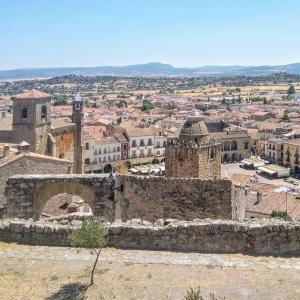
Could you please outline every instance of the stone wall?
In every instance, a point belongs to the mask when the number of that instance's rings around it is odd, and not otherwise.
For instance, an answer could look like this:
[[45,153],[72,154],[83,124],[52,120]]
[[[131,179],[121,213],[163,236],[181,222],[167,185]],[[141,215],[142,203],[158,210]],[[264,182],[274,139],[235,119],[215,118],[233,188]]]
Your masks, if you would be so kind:
[[46,174],[44,173],[53,174],[59,174],[68,173],[70,167],[73,163],[62,160],[45,159],[39,157],[35,157],[25,154],[19,158],[6,164],[3,164],[0,168],[0,207],[6,204],[6,198],[4,194],[7,179],[11,176],[18,174]]
[[[270,254],[274,255],[291,254],[291,253],[299,255],[300,247],[300,222],[287,222],[274,219],[263,219],[245,222],[218,220],[211,220],[207,219],[203,220],[183,221],[169,221],[157,220],[154,224],[136,219],[124,223],[116,222],[110,225],[109,230],[109,246],[120,248],[155,250],[190,251],[197,252],[218,252],[222,253],[243,252],[254,254]],[[14,242],[33,245],[60,246],[69,246],[68,235],[72,230],[76,230],[76,226],[37,222],[28,221],[15,219],[16,220],[0,220],[0,241],[5,242]]]
[[[216,145],[204,146],[196,148],[197,147],[179,146],[167,146],[165,150],[165,159],[166,175],[167,177],[192,178],[213,179],[221,177],[221,154],[220,145]],[[209,153],[213,150],[213,156]]]
[[119,175],[116,179],[115,202],[115,218],[125,221],[134,218],[140,218],[144,220],[151,221],[161,218],[172,218],[186,220],[192,220],[196,218],[208,218],[241,219],[243,213],[240,208],[245,200],[242,187],[233,192],[234,187],[231,181],[226,179],[208,180],[202,180],[198,178],[185,179],[181,178],[153,177],[145,176]]
[[111,221],[118,219],[126,220],[134,218],[141,218],[148,221],[154,221],[160,218],[172,218],[186,220],[191,220],[197,218],[212,218],[235,219],[240,220],[244,218],[244,211],[246,195],[244,188],[233,185],[231,181],[227,179],[205,180],[198,178],[189,178],[191,179],[144,176],[124,175],[117,175],[116,183],[113,176],[94,174],[83,175],[67,174],[65,175],[37,175],[15,176],[8,179],[6,191],[7,201],[7,217],[31,218],[38,219],[44,204],[52,197],[64,193],[77,195],[87,202],[96,216],[104,216]]
[[5,193],[7,198],[6,217],[14,217],[39,219],[42,210],[47,201],[52,197],[63,193],[79,196],[87,202],[96,216],[103,216],[110,220],[114,217],[113,213],[114,209],[113,196],[114,178],[104,175],[90,175],[63,174],[59,175],[36,175],[14,176],[9,178],[7,184]]

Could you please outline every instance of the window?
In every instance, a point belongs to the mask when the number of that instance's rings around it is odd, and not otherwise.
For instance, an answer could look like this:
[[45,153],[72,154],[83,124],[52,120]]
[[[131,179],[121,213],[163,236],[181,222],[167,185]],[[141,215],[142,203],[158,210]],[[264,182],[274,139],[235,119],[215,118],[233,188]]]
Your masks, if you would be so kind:
[[101,163],[101,157],[99,157],[98,160],[99,163]]
[[166,141],[163,142],[163,147],[166,147]]
[[245,142],[244,147],[245,150],[248,150],[249,146],[248,142]]
[[113,156],[113,161],[117,160],[116,159],[116,156],[114,154]]
[[101,148],[99,148],[98,153],[100,156],[101,154]]
[[210,159],[215,159],[216,155],[216,150],[213,148],[211,148],[210,151]]
[[108,153],[107,152],[106,148],[104,148],[104,154]]
[[230,149],[230,141],[229,143],[228,141],[224,143],[223,146],[223,150],[225,151],[229,151]]
[[109,154],[108,159],[108,161],[111,161],[111,156]]
[[117,160],[120,160],[120,155],[118,153],[117,158]]
[[132,153],[132,157],[136,157],[136,150],[133,150]]
[[151,146],[152,144],[152,139],[150,137],[148,140],[148,146]]
[[140,146],[145,146],[144,140],[142,140],[144,139],[140,140]]
[[120,150],[120,146],[118,146],[117,149],[118,153]]
[[89,150],[89,143],[85,143],[85,150]]
[[22,117],[23,119],[27,119],[27,115],[28,111],[27,108],[23,108],[22,111]]
[[106,162],[106,156],[104,156],[102,162]]
[[144,155],[144,149],[141,149],[140,152],[140,157],[143,157]]
[[85,160],[85,164],[90,164],[90,158],[86,158]]
[[159,140],[156,144],[156,147],[159,148],[160,148],[160,144]]
[[136,140],[133,140],[132,143],[132,147],[137,147]]
[[150,149],[148,149],[148,156],[151,156],[152,154],[152,150]]
[[232,141],[231,144],[231,150],[237,150],[237,142],[236,141]]
[[47,106],[45,105],[43,105],[41,111],[41,118],[43,119],[47,118]]
[[59,156],[60,159],[63,159],[64,157],[64,153],[61,153]]
[[116,147],[113,147],[113,152],[116,152]]

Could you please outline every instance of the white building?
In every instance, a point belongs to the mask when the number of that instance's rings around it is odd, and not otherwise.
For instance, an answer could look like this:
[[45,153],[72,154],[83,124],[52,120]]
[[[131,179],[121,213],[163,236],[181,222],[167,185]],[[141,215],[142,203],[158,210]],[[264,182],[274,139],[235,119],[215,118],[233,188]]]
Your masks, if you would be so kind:
[[154,132],[152,128],[146,128],[142,129],[138,128],[126,128],[125,134],[127,137],[129,141],[129,158],[136,158],[153,156],[154,154]]

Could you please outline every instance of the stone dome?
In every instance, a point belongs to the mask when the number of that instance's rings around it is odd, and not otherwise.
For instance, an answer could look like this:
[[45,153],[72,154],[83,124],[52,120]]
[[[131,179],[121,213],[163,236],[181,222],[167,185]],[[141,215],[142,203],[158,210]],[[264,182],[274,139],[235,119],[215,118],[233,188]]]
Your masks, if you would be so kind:
[[188,143],[188,142],[192,142],[197,144],[202,143],[207,143],[209,140],[209,136],[207,128],[202,118],[203,117],[195,116],[190,116],[183,125],[180,132],[179,137],[182,140]]

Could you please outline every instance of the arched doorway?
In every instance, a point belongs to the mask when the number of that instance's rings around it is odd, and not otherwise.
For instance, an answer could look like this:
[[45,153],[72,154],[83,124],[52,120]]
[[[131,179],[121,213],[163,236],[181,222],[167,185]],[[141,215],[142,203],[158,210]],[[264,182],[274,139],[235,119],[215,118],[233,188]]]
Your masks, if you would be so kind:
[[157,159],[153,159],[152,162],[152,164],[159,164],[161,162]]
[[111,164],[106,164],[104,167],[103,172],[106,173],[111,173],[113,169],[112,168]]

